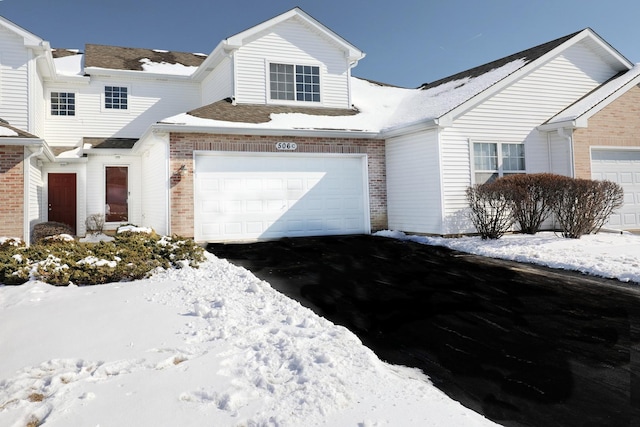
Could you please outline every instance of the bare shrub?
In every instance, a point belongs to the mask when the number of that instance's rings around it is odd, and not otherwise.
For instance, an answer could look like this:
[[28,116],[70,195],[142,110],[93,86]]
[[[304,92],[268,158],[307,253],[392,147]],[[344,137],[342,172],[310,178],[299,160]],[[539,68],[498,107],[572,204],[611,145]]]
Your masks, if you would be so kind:
[[48,237],[63,234],[74,235],[72,228],[66,224],[58,222],[49,221],[49,222],[40,223],[35,225],[33,229],[31,239],[32,243],[36,243]]
[[467,188],[466,195],[470,208],[469,216],[475,227],[482,239],[497,239],[501,237],[510,229],[514,222],[514,218],[512,214],[513,200],[514,196],[511,194],[513,187],[499,180],[490,183],[475,185]]
[[567,178],[561,185],[554,188],[551,196],[553,212],[562,230],[563,236],[569,238],[579,238],[583,235],[599,231],[604,224],[615,210],[622,206],[624,193],[619,185],[610,181],[599,181]]
[[554,188],[562,184],[566,178],[562,176],[548,173],[541,173],[539,174],[516,174],[503,177],[498,180],[511,187],[508,193],[512,198],[513,205],[512,210],[515,222],[517,223],[522,233],[531,234],[536,234],[540,229],[543,223],[551,215],[551,195]]
[[86,216],[85,223],[86,231],[91,234],[99,234],[103,233],[105,221],[104,215],[97,213]]

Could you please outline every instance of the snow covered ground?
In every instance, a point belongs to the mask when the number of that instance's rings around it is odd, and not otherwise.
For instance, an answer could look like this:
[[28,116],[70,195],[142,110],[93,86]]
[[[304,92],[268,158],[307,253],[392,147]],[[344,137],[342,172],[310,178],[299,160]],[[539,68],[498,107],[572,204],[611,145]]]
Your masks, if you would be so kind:
[[[21,286],[0,286],[0,426],[23,426],[45,421],[47,426],[199,426],[203,425],[228,426],[477,426],[494,424],[444,395],[418,370],[383,363],[349,331],[326,320],[279,293],[246,270],[211,256],[201,268],[161,271],[148,280],[87,287],[55,287],[34,281]],[[563,239],[547,232],[534,236],[507,236],[497,241],[482,241],[478,238],[438,239],[383,232],[383,236],[410,239],[485,255],[538,263],[640,282],[640,236],[601,233],[577,240]]]

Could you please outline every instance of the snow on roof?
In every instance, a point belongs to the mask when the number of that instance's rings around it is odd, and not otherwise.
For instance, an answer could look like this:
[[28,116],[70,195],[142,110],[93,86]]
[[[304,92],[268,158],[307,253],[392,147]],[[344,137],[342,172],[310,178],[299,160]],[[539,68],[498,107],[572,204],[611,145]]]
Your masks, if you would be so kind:
[[63,75],[83,75],[83,66],[84,54],[77,54],[75,55],[70,55],[61,57],[57,57],[53,59],[58,74]]
[[[379,132],[386,129],[440,117],[459,105],[480,93],[526,64],[525,59],[518,59],[476,77],[466,77],[460,80],[448,81],[439,86],[431,87],[425,90],[385,86],[353,77],[351,82],[353,105],[359,110],[359,114],[333,116],[296,113],[287,113],[271,114],[271,121],[264,123],[241,122],[243,127],[254,129],[320,129],[343,130],[365,132]],[[162,119],[162,123],[180,124],[207,127],[238,127],[238,122],[215,120],[196,117],[186,113]]]
[[194,66],[188,66],[178,63],[158,62],[154,62],[148,58],[142,58],[138,61],[142,64],[142,70],[148,72],[164,74],[178,75],[182,75],[187,76],[191,75],[198,67]]
[[19,136],[18,133],[11,129],[3,126],[0,126],[0,137],[15,137]]
[[611,96],[634,79],[640,76],[640,64],[636,64],[633,68],[623,74],[612,79],[597,88],[589,94],[573,104],[548,121],[549,124],[575,120],[588,112]]

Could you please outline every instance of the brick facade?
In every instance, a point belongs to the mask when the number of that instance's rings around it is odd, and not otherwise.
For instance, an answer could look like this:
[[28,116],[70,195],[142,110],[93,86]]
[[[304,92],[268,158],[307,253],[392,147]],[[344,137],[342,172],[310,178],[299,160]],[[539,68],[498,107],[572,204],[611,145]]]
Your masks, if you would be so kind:
[[[296,142],[297,152],[308,153],[349,153],[368,154],[368,164],[370,217],[372,230],[379,230],[387,227],[387,212],[385,146],[384,141],[375,139],[300,137],[195,134],[189,133],[172,133],[170,137],[170,171],[172,171],[170,196],[171,200],[171,232],[193,238],[194,229],[194,208],[193,191],[194,187],[193,174],[194,170],[193,151],[275,152],[275,142]],[[181,174],[177,172],[182,165],[186,165],[186,171]]]
[[635,86],[589,119],[587,128],[577,129],[574,133],[574,157],[576,178],[591,179],[591,160],[590,147],[596,146],[625,147],[640,147],[640,87]]
[[6,146],[0,145],[0,192],[1,196],[0,203],[0,236],[17,237],[24,238],[23,234],[24,204],[24,148],[21,146]]

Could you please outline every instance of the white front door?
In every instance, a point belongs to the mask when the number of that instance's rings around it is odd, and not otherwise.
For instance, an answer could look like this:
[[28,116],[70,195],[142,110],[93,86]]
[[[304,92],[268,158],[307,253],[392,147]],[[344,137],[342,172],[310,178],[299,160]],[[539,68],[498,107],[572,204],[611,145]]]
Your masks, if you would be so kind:
[[236,241],[290,237],[370,233],[366,169],[366,155],[344,155],[285,153],[253,153],[199,152],[195,158],[195,240],[200,241]]
[[640,229],[640,150],[623,150],[593,149],[591,154],[592,160],[591,168],[592,172],[592,179],[613,181],[619,184],[624,190],[624,206],[612,215],[605,227],[619,229]]

